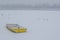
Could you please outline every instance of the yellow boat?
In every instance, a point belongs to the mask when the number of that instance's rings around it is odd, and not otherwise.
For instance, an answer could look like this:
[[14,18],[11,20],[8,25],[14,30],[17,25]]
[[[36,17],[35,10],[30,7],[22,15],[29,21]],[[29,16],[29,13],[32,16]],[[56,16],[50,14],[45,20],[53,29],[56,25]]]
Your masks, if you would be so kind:
[[6,26],[8,30],[9,30],[15,33],[23,33],[27,31],[27,29],[23,27],[20,27],[16,24],[7,24]]

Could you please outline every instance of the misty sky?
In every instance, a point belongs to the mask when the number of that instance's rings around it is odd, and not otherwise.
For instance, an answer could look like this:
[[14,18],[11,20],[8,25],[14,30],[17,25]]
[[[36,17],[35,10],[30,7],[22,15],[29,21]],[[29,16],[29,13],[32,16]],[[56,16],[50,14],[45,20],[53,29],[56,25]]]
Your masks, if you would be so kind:
[[30,5],[37,5],[48,4],[53,5],[54,4],[60,4],[59,1],[60,3],[60,0],[0,0],[0,5],[8,5],[15,4],[19,4]]

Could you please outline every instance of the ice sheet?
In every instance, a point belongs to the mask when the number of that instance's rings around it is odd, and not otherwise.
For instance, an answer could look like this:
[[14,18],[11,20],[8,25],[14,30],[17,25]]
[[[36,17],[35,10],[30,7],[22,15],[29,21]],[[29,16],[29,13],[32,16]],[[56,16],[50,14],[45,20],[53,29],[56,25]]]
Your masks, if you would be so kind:
[[[18,10],[13,10],[15,11],[11,10],[12,11],[8,10],[10,11],[6,10],[3,10],[5,11],[0,11],[0,40],[60,40],[60,11],[40,11],[34,10],[35,11],[30,11],[26,10],[28,11]],[[27,28],[27,32],[25,33],[13,33],[6,29],[6,24],[10,24],[8,23],[12,24],[10,23],[14,24],[15,24],[15,23]]]

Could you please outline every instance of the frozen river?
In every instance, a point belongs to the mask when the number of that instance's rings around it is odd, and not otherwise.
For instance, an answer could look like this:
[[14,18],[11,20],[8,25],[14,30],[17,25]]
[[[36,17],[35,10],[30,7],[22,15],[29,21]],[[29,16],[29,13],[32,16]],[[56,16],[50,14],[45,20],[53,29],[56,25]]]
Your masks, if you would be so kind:
[[[7,10],[9,11],[5,10],[0,10],[0,40],[60,40],[60,11],[47,11],[33,10],[25,10],[27,11],[21,10]],[[17,24],[22,26],[23,27],[27,28],[27,32],[25,33],[16,33],[10,32],[10,31],[6,29],[6,24]]]

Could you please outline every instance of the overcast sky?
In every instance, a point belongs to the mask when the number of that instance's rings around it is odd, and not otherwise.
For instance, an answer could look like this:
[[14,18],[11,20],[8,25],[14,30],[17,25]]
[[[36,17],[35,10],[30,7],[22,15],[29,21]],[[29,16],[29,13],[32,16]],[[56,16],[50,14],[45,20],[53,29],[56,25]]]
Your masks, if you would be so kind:
[[60,3],[60,0],[0,0],[0,5],[4,4],[2,5],[11,4],[19,4],[30,5],[36,5],[39,4],[37,5],[42,4],[46,4],[44,3],[48,4],[46,3],[50,4],[60,4],[59,1]]

